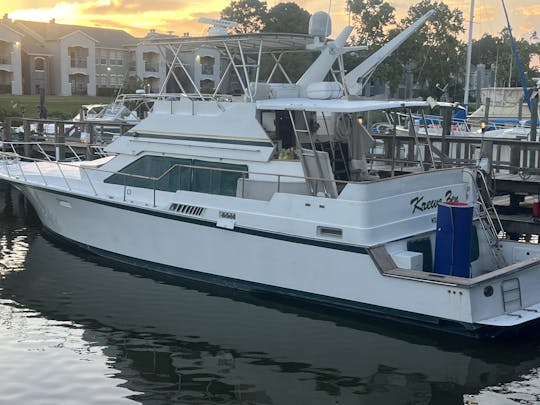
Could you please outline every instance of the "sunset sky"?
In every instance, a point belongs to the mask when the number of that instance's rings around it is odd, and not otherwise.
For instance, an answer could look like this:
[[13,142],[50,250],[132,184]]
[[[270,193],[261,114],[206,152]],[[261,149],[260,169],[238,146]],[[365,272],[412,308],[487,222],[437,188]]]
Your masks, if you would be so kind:
[[[2,14],[8,14],[11,19],[45,21],[55,18],[57,23],[73,24],[122,29],[136,36],[143,36],[151,29],[155,29],[159,32],[173,32],[180,35],[188,31],[192,36],[203,35],[208,27],[197,22],[199,17],[219,18],[220,12],[231,1],[217,0],[68,0],[63,1],[47,0],[18,0],[10,2],[4,1],[4,9]],[[540,34],[540,5],[538,0],[506,0],[515,37],[530,40],[533,32]],[[484,33],[498,33],[506,25],[500,0],[476,0],[474,37],[479,37]],[[332,35],[336,36],[343,27],[349,23],[345,10],[345,2],[333,2],[318,0],[298,0],[297,3],[311,13],[322,10],[330,13],[333,25]],[[418,1],[404,0],[389,1],[396,9],[398,18],[405,15],[410,5]],[[469,17],[470,2],[466,0],[449,0],[445,2],[452,8],[461,8],[467,21]],[[266,1],[269,8],[280,2],[275,0]]]

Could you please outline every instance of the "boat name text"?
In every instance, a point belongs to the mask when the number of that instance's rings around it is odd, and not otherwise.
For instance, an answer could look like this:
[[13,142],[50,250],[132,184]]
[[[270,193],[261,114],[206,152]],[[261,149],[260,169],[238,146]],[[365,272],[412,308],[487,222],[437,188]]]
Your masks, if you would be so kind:
[[[411,199],[410,204],[412,207],[412,214],[418,211],[422,212],[436,208],[440,202],[444,201],[442,198],[429,200],[425,201],[425,196],[418,196]],[[458,202],[458,196],[453,195],[452,190],[447,190],[444,197],[446,202]]]

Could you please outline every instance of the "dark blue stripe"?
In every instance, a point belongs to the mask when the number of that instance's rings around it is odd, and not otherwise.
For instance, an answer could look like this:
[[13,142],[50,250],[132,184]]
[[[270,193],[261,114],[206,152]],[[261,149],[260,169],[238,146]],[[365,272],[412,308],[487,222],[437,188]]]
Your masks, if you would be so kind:
[[131,135],[135,137],[153,138],[160,139],[167,139],[182,140],[199,142],[210,143],[218,143],[229,144],[244,145],[253,146],[268,147],[273,148],[274,145],[270,142],[266,141],[256,141],[238,140],[219,138],[195,137],[190,136],[170,135],[155,134],[149,133],[144,133],[133,131],[129,131],[124,135]]

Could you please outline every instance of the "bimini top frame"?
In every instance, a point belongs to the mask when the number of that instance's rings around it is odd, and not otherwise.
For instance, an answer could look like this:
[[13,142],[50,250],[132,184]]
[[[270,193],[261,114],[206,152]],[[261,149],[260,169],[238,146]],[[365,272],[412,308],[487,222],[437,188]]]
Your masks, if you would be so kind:
[[257,84],[260,78],[262,55],[270,55],[273,60],[273,66],[265,82],[270,83],[275,73],[279,69],[289,83],[292,83],[281,62],[284,54],[289,53],[316,51],[318,49],[310,49],[309,45],[313,45],[316,41],[314,36],[302,34],[264,33],[248,34],[228,35],[223,36],[154,38],[146,39],[143,43],[157,46],[162,57],[167,63],[168,71],[160,93],[165,93],[166,86],[169,80],[173,79],[182,91],[187,94],[175,72],[175,68],[179,67],[187,77],[195,91],[197,98],[206,99],[195,84],[184,63],[180,57],[181,52],[195,52],[202,48],[217,50],[223,58],[229,61],[212,96],[216,98],[231,69],[235,72],[247,101],[254,101],[254,97],[257,91]]

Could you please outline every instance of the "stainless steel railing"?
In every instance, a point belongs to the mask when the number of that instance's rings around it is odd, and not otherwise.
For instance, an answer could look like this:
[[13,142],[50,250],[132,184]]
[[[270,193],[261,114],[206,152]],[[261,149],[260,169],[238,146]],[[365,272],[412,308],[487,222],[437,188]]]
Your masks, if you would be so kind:
[[[35,184],[36,179],[30,179],[24,169],[31,166],[21,164],[32,162],[37,169],[39,179],[38,183],[51,187],[56,187],[50,181],[53,176],[47,176],[43,171],[43,164],[56,167],[62,182],[69,191],[76,191],[64,171],[76,169],[81,173],[80,180],[81,184],[88,184],[89,188],[94,195],[98,196],[100,188],[89,173],[91,171],[109,175],[119,175],[125,179],[123,186],[123,202],[127,201],[129,183],[128,179],[144,180],[153,184],[152,191],[153,207],[157,207],[157,192],[174,192],[159,189],[159,182],[178,168],[183,168],[218,172],[237,173],[242,180],[242,186],[239,196],[237,192],[236,197],[245,198],[245,181],[251,177],[273,178],[267,183],[275,184],[275,192],[281,192],[284,183],[302,183],[309,182],[334,183],[343,186],[362,182],[347,181],[283,174],[248,171],[183,164],[174,164],[157,177],[139,175],[107,170],[99,167],[85,166],[77,163],[57,161],[50,159],[45,160],[35,158],[23,157],[17,154],[13,147],[13,152],[0,152],[0,160],[3,164],[6,173],[9,178],[19,179],[19,175],[26,182]],[[18,173],[13,172],[14,167],[18,168]]]

